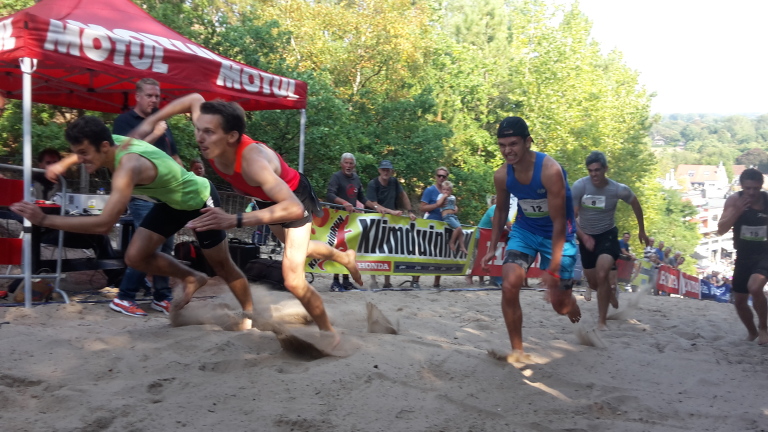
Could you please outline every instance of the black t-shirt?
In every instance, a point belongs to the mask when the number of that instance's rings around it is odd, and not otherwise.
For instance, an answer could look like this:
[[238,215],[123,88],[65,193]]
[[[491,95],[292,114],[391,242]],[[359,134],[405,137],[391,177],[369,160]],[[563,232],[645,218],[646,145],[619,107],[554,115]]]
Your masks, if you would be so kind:
[[387,185],[382,185],[378,177],[377,177],[372,180],[368,184],[366,196],[368,200],[376,202],[386,208],[392,210],[397,210],[397,199],[403,189],[398,180],[391,176]]
[[756,210],[750,207],[743,212],[738,218],[734,224],[733,229],[733,237],[734,247],[740,257],[768,254],[768,194],[761,191],[760,195],[763,201],[762,210]]
[[[144,120],[134,109],[128,111],[119,115],[115,120],[113,126],[113,134],[118,135],[126,136]],[[178,151],[172,134],[170,128],[167,128],[164,135],[158,138],[153,144],[156,147],[164,151],[170,156],[174,156],[178,154]]]

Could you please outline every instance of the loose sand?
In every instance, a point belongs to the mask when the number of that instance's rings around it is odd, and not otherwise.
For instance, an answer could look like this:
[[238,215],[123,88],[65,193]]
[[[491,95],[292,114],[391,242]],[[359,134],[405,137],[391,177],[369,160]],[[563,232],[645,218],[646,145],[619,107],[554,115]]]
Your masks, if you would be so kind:
[[[136,319],[109,310],[106,303],[37,306],[32,309],[0,308],[0,358],[0,429],[6,431],[451,431],[768,431],[768,348],[742,340],[747,335],[730,304],[622,293],[621,304],[637,303],[635,308],[608,322],[610,330],[596,334],[604,348],[595,347],[596,301],[586,302],[578,295],[584,318],[578,326],[555,314],[537,290],[522,293],[525,347],[534,363],[510,364],[493,359],[487,351],[508,352],[509,344],[500,310],[500,291],[455,291],[327,292],[331,278],[318,274],[316,284],[343,342],[334,347],[332,338],[318,332],[292,295],[251,284],[260,307],[254,323],[264,330],[224,331],[239,317],[234,299],[220,280],[214,278],[189,305],[185,325],[171,328],[168,318],[143,304],[150,316]],[[68,289],[96,288],[99,279],[70,280]],[[444,287],[467,288],[463,277],[444,277]],[[112,293],[101,292],[77,299],[103,300]],[[431,285],[431,278],[425,277],[421,286]]]

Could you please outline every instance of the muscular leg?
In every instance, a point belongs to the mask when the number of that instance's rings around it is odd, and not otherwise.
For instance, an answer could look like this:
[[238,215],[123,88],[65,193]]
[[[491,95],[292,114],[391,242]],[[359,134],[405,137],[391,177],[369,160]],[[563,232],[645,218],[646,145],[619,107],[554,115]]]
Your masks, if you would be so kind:
[[570,321],[574,323],[579,321],[581,317],[581,312],[575,297],[572,293],[572,290],[565,290],[560,288],[560,279],[554,277],[547,273],[544,273],[543,280],[550,295],[549,295],[553,309],[560,315],[567,315]]
[[590,290],[592,289],[597,290],[598,285],[597,276],[597,270],[594,268],[590,269],[584,269],[583,272],[586,277],[587,281],[587,285],[586,290],[583,298],[587,301],[591,301],[591,294]]
[[[354,280],[359,286],[363,286],[364,282],[356,264],[356,252],[350,249],[343,252],[332,247],[326,243],[318,241],[309,241],[306,253],[306,257],[334,261],[342,265],[347,269]],[[271,230],[276,234],[279,239],[285,243],[286,229],[278,225],[270,225]]]
[[203,249],[203,253],[206,259],[218,276],[222,278],[228,285],[231,291],[242,307],[243,311],[248,312],[253,312],[253,302],[251,294],[249,282],[243,272],[236,266],[231,257],[229,251],[228,243],[226,240],[209,249]]
[[[285,287],[299,300],[321,330],[334,332],[334,330],[326,313],[321,296],[317,292],[306,280],[304,270],[310,242],[311,224],[306,224],[302,227],[281,229],[284,239],[284,250],[282,267]],[[273,227],[273,232],[281,236]]]
[[598,309],[599,314],[598,329],[603,330],[607,329],[606,319],[611,297],[611,292],[612,288],[610,284],[609,275],[614,262],[613,258],[609,255],[605,254],[598,255],[598,258],[595,270],[596,274]]
[[753,307],[758,318],[758,323],[757,327],[758,335],[758,344],[763,345],[768,344],[768,304],[763,289],[768,279],[764,276],[760,274],[752,274],[748,282],[748,289],[750,294],[752,295]]
[[512,263],[505,263],[502,268],[503,277],[502,288],[502,311],[511,345],[513,354],[523,354],[522,329],[523,315],[520,303],[519,294],[525,274],[524,270],[520,265]]
[[138,228],[134,234],[124,258],[126,265],[144,273],[179,278],[184,284],[184,295],[175,302],[181,307],[188,303],[195,291],[207,283],[208,279],[205,274],[195,271],[185,266],[169,255],[158,252],[158,248],[166,240],[162,236],[144,228]]
[[738,315],[742,322],[748,330],[748,335],[746,339],[750,341],[754,340],[758,337],[758,332],[754,322],[754,319],[752,311],[749,307],[748,303],[749,293],[734,293],[734,305]]
[[609,303],[613,308],[618,309],[619,307],[618,299],[618,295],[617,270],[612,270],[609,274],[609,281],[611,289],[610,290],[610,299]]

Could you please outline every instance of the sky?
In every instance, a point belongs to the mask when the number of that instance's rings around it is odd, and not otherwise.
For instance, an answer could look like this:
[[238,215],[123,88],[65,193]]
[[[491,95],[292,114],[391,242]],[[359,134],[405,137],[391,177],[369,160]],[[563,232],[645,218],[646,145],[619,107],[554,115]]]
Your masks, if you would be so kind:
[[[579,8],[593,23],[592,35],[606,53],[614,49],[622,51],[626,65],[639,72],[639,81],[649,91],[657,94],[652,103],[652,112],[664,114],[679,113],[746,114],[768,114],[768,0],[579,0]],[[561,0],[568,5],[574,1]]]

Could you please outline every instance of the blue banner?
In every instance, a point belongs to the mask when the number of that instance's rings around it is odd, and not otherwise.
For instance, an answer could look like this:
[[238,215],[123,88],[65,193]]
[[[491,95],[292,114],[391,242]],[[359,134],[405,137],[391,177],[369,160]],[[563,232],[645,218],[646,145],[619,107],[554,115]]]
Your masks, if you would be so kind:
[[704,279],[700,280],[701,292],[701,299],[708,300],[713,300],[722,303],[730,303],[731,285],[727,284],[719,286],[715,286],[710,282]]

